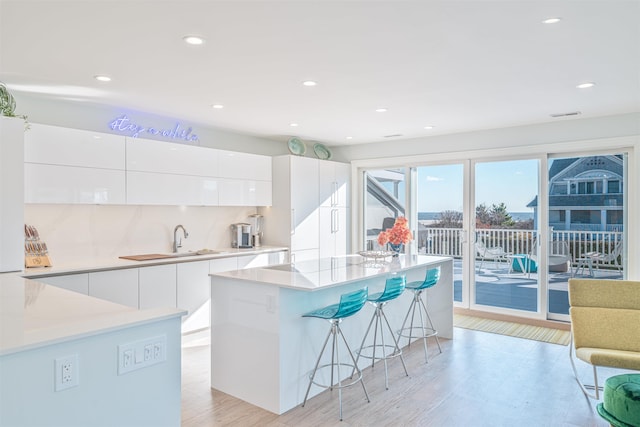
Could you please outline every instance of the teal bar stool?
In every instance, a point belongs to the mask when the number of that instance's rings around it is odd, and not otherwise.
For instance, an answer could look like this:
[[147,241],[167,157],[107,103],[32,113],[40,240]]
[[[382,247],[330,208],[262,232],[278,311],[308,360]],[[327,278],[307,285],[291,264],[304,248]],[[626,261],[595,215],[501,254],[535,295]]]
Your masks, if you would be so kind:
[[[414,292],[414,296],[404,320],[401,329],[398,331],[399,337],[405,337],[409,339],[409,347],[413,338],[423,338],[425,357],[426,362],[428,363],[428,356],[427,339],[434,336],[440,353],[442,352],[436,330],[431,319],[426,306],[421,296],[424,291],[436,285],[440,276],[440,267],[427,270],[425,280],[412,282],[406,284],[406,288]],[[420,325],[414,325],[414,322],[416,311],[419,313]],[[408,319],[411,314],[411,321],[409,326],[405,327]]]
[[[312,383],[320,387],[333,389],[337,387],[339,395],[339,414],[341,422],[342,420],[342,389],[360,382],[364,391],[367,401],[370,401],[366,388],[362,379],[362,373],[358,366],[355,358],[340,328],[340,324],[343,319],[359,312],[366,302],[368,294],[368,287],[353,292],[341,295],[340,302],[305,314],[301,317],[313,317],[327,320],[332,324],[314,368],[311,374],[309,383],[302,406],[304,407],[310,391]],[[315,381],[315,377],[318,369],[329,368],[331,369],[330,385],[322,384]],[[326,348],[329,338],[332,338],[332,346],[331,363],[320,365],[321,358]],[[340,361],[338,336],[340,336],[345,346],[351,361],[347,363]],[[352,373],[357,373],[357,377],[354,380],[352,375],[348,383],[343,384],[340,367],[350,368]],[[337,376],[337,385],[334,383]]]
[[[399,344],[384,312],[383,308],[388,302],[397,298],[401,295],[405,288],[406,282],[406,275],[393,274],[386,279],[384,291],[369,295],[367,301],[376,308],[375,310],[362,341],[361,346],[357,353],[356,364],[360,357],[371,359],[372,369],[376,360],[383,360],[385,372],[385,387],[388,391],[388,373],[387,360],[392,358],[399,357],[401,361],[406,375],[408,376],[405,362]],[[365,342],[370,331],[375,320],[373,344],[365,347]],[[384,339],[385,331],[383,325],[386,325],[387,329],[394,345],[386,344]],[[377,343],[378,334],[381,342]]]

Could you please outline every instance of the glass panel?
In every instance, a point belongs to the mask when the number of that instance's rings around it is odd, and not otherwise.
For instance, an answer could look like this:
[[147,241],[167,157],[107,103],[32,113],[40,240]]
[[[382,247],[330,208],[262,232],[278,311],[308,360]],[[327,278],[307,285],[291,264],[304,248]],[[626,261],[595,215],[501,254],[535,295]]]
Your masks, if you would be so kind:
[[380,247],[376,240],[379,232],[393,226],[395,219],[399,216],[405,216],[405,186],[406,182],[404,169],[397,169],[388,169],[372,170],[365,172],[366,192],[365,220],[366,234],[365,248],[369,250],[386,249]]
[[[549,208],[550,242],[566,242],[570,252],[570,263],[568,267],[556,265],[551,260],[556,258],[556,254],[549,252],[549,274],[548,307],[549,317],[556,315],[568,315],[569,309],[567,291],[568,277],[592,277],[612,279],[622,279],[624,274],[622,266],[623,249],[624,215],[624,198],[622,194],[625,162],[623,154],[549,159]],[[567,186],[579,189],[568,195],[558,190]]]
[[417,189],[418,229],[417,246],[420,253],[451,256],[454,258],[454,301],[463,302],[462,269],[462,249],[461,232],[463,228],[463,187],[464,173],[462,164],[453,164],[451,165],[425,166],[417,168]]
[[475,304],[479,305],[534,312],[538,311],[538,280],[535,245],[537,223],[532,204],[537,203],[539,160],[522,160],[487,162],[479,162],[475,164],[475,263]]

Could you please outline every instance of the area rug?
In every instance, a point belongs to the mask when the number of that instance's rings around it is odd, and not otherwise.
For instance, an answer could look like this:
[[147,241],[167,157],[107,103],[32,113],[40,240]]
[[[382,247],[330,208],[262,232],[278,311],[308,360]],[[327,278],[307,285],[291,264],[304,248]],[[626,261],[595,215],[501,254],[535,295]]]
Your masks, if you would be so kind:
[[454,314],[454,326],[462,328],[504,335],[562,345],[568,345],[570,341],[570,332],[563,330],[522,324],[457,314]]

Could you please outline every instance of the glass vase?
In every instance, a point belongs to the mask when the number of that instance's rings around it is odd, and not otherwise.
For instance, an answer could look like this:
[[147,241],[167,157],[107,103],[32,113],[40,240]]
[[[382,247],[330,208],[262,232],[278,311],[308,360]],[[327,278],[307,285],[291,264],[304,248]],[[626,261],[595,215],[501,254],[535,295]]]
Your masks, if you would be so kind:
[[402,243],[398,244],[388,243],[389,248],[393,253],[393,257],[398,257],[399,254],[403,252],[403,248],[404,246]]

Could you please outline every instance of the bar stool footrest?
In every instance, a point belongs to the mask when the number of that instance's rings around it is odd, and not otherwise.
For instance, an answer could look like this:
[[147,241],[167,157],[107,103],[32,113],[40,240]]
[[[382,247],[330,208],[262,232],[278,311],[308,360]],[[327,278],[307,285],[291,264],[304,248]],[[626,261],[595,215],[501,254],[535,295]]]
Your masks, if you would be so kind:
[[[398,336],[406,338],[427,338],[437,336],[438,334],[437,330],[432,328],[416,326],[405,328],[398,330]],[[419,333],[413,333],[414,330],[422,331]]]
[[[402,355],[402,350],[397,351],[395,345],[389,345],[385,344],[384,346],[380,344],[370,345],[362,347],[358,352],[360,357],[368,359],[381,360],[394,358]],[[371,351],[371,354],[367,354],[362,350],[367,350]],[[382,357],[377,355],[378,351],[383,353]],[[373,350],[374,346],[376,355],[374,358],[373,354]],[[391,352],[386,353],[390,348]]]
[[[363,376],[361,370],[356,370],[354,364],[344,363],[328,363],[318,366],[318,367],[315,373],[315,378],[310,382],[315,385],[323,388],[334,389],[339,389],[348,387],[356,384],[360,382]],[[331,368],[335,369],[339,366],[342,370],[343,366],[347,375],[341,382],[342,384],[329,385],[320,383],[316,381],[316,379],[321,370],[327,368]],[[355,378],[348,373],[354,373],[354,372],[358,374]],[[309,373],[310,380],[314,372],[313,371]],[[347,383],[344,382],[347,380],[351,381]]]

